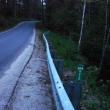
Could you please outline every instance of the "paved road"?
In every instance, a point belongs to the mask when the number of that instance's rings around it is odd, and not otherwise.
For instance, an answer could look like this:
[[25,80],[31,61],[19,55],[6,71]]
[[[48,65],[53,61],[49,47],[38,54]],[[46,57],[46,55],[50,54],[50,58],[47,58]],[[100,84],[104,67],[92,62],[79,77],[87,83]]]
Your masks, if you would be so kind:
[[5,67],[8,67],[13,60],[18,56],[23,49],[29,42],[29,41],[32,36],[33,31],[35,24],[35,22],[32,22],[26,21],[24,22],[19,24],[15,27],[14,28],[9,30],[5,32],[1,32],[0,35],[0,76],[2,76],[1,72],[7,68]]

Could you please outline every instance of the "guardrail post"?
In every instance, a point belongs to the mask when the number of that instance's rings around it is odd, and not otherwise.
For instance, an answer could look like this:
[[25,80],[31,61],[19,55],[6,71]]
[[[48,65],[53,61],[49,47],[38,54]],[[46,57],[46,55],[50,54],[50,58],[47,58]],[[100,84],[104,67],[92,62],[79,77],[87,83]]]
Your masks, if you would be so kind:
[[46,33],[45,31],[45,36],[48,41],[49,32],[48,30]]
[[[45,36],[47,40],[48,38],[48,36],[49,32],[45,32]],[[44,40],[43,44],[45,48],[44,49],[45,52],[46,50],[45,42]]]
[[77,66],[76,74],[75,79],[75,80],[70,82],[66,82],[65,87],[71,101],[75,108],[75,110],[80,110],[80,103],[82,90],[82,86],[84,83],[84,65],[80,64]]
[[73,88],[71,92],[72,92],[72,102],[76,110],[80,110],[80,102],[81,98],[82,86],[82,82],[74,81],[73,84]]
[[76,110],[80,110],[80,103],[81,97],[82,87],[82,83],[80,82],[74,81],[70,81],[72,82],[68,82],[64,84],[69,97],[75,109]]
[[64,60],[62,59],[54,59],[54,63],[57,70],[61,79],[63,78],[64,66]]
[[53,59],[56,58],[56,52],[51,42],[48,42],[51,55]]
[[76,74],[75,81],[73,81],[73,85],[72,89],[73,87],[72,91],[72,95],[71,98],[72,96],[72,100],[74,107],[77,109],[75,110],[80,110],[80,102],[81,98],[82,86],[84,83],[84,65],[83,64],[79,64],[77,67]]
[[57,58],[56,57],[56,53],[55,55],[56,51],[53,49],[51,49],[50,52],[53,59]]
[[62,59],[57,59],[56,52],[51,42],[48,42],[50,51],[52,57],[56,68],[59,74],[60,78],[63,78],[63,74],[64,66],[64,60]]

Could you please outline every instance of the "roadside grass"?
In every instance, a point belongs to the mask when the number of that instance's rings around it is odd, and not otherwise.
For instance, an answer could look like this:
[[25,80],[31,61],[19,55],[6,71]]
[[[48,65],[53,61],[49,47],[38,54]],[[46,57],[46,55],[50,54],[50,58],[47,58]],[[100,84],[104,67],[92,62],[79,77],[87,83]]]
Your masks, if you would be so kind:
[[110,87],[109,89],[110,85],[110,81],[106,81],[108,82],[106,84],[102,83],[102,84],[97,83],[97,79],[98,71],[99,71],[97,67],[93,66],[89,66],[89,68],[88,66],[86,70],[86,74],[85,78],[86,84],[85,83],[84,88],[82,96],[82,106],[86,108],[86,109],[83,109],[85,110],[87,109],[88,110],[110,110],[110,96],[109,91],[110,93]]
[[85,61],[82,56],[78,54],[77,50],[77,46],[75,42],[71,40],[66,36],[61,36],[60,34],[51,32],[49,34],[49,41],[52,42],[53,46],[54,47],[56,52],[56,56],[59,58],[64,59],[64,65],[65,69],[68,69],[73,71],[76,70],[77,64],[82,63],[83,63],[84,65]]

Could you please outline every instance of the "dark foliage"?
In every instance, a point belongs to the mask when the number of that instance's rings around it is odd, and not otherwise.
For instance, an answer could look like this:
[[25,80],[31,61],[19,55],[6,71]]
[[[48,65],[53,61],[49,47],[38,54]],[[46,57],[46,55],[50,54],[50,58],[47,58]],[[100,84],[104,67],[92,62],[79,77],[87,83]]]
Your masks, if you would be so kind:
[[[99,67],[100,67],[100,63],[102,54],[103,42],[105,31],[105,25],[106,15],[105,17],[106,11],[106,0],[103,0],[99,1],[87,2],[87,3],[84,26],[82,43],[81,44],[81,50],[82,54],[86,56],[88,58],[89,62],[89,64],[96,65]],[[48,0],[47,9],[47,20],[49,28],[55,31],[57,31],[65,35],[68,35],[70,40],[71,39],[75,41],[78,42],[79,37],[80,33],[81,21],[83,5],[83,2],[80,0]],[[109,46],[108,44],[107,52],[105,53],[103,65],[101,69],[99,77],[100,75],[101,77],[99,78],[106,79],[110,79],[109,74],[110,70],[109,66],[110,68],[110,50]],[[109,11],[108,17],[108,26],[109,28],[110,18],[110,13]],[[108,9],[109,10],[110,10],[110,4],[109,2]]]

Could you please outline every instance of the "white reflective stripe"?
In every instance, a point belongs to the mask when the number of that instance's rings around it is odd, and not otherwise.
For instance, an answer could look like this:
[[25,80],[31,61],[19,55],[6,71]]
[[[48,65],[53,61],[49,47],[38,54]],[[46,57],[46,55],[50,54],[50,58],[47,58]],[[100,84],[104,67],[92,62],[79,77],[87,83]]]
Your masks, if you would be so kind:
[[46,45],[47,57],[47,59],[49,67],[49,68],[51,71],[51,76],[52,78],[50,79],[54,81],[52,81],[54,84],[55,88],[53,89],[57,89],[55,90],[57,95],[58,95],[61,106],[62,109],[65,110],[75,110],[66,92],[61,81],[56,69],[54,64],[53,61],[52,57],[51,56],[48,43],[46,38],[44,34],[43,33],[43,37]]

